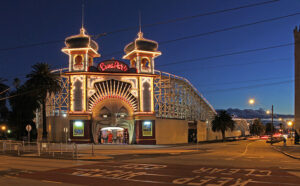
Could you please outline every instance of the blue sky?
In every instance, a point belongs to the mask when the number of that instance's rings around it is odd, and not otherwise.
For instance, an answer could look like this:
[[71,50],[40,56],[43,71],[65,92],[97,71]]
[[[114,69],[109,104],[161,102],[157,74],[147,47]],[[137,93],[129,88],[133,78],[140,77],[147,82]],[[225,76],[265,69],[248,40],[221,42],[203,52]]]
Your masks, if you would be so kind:
[[[300,15],[274,21],[242,28],[174,42],[160,45],[159,49],[163,54],[155,60],[157,69],[183,76],[190,80],[216,109],[229,108],[259,108],[270,109],[272,104],[276,113],[294,114],[294,45],[274,49],[197,61],[175,65],[163,65],[175,62],[191,59],[206,57],[252,49],[261,48],[293,42],[293,30],[295,26],[300,25]],[[23,79],[26,74],[30,72],[32,65],[38,62],[47,62],[56,68],[67,66],[68,57],[60,51],[64,44],[63,40],[67,37],[78,33],[81,26],[81,0],[11,0],[2,2],[0,9],[0,19],[1,27],[0,32],[2,44],[0,48],[0,77],[5,78],[10,82],[16,77]],[[162,0],[141,1],[135,0],[120,1],[108,0],[85,0],[85,26],[89,34],[95,34],[114,31],[125,28],[138,26],[138,12],[141,11],[143,25],[230,8],[266,1],[262,0]],[[144,37],[162,42],[186,36],[209,32],[229,27],[300,12],[300,0],[282,0],[281,1],[253,7],[166,24],[149,27],[143,27]],[[114,53],[123,50],[124,46],[135,38],[138,28],[115,33],[97,39],[102,57],[95,60],[98,62],[113,57],[120,59],[124,53]],[[6,48],[14,48],[18,46],[49,41],[61,41],[55,43],[10,50],[2,50]],[[249,106],[247,102],[249,98],[255,98],[257,102],[254,106]]]

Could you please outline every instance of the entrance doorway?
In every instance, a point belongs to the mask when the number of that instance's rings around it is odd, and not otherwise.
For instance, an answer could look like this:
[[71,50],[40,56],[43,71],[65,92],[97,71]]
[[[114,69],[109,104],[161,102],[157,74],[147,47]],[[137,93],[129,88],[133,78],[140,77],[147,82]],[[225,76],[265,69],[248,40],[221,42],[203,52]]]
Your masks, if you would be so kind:
[[197,143],[197,122],[191,121],[189,121],[188,124],[188,143]]
[[99,139],[99,143],[104,144],[128,144],[129,139],[128,130],[120,127],[105,127],[100,130]]

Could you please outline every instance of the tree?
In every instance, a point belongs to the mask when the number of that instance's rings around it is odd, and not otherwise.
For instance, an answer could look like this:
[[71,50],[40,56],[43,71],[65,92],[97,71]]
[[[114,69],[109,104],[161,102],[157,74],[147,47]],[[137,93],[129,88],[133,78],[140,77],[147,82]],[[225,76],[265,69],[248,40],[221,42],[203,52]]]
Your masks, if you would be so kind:
[[269,135],[271,135],[275,132],[275,128],[273,124],[271,123],[267,123],[266,126],[265,133]]
[[264,133],[265,128],[260,119],[255,119],[253,123],[253,124],[250,125],[250,133],[253,135],[260,135]]
[[7,120],[8,112],[8,110],[6,106],[6,98],[5,98],[8,94],[9,87],[5,84],[6,79],[0,78],[0,121],[2,121],[2,122]]
[[222,135],[223,142],[225,139],[225,131],[229,130],[233,131],[235,127],[235,122],[233,121],[231,116],[224,110],[221,110],[218,115],[217,114],[212,122],[212,129],[215,133],[217,131],[221,131]]
[[42,111],[42,118],[43,130],[42,137],[43,141],[47,141],[46,110],[46,99],[48,95],[54,94],[60,91],[61,90],[59,74],[53,73],[52,73],[48,64],[46,63],[38,63],[34,65],[33,64],[31,73],[25,77],[29,78],[26,83],[27,87],[29,87],[34,93],[36,97],[36,99],[40,106],[39,107]]
[[[39,105],[36,100],[36,97],[32,90],[25,85],[21,85],[21,86],[16,87],[16,89],[10,92],[10,96],[9,101],[11,110],[9,116],[9,124],[11,128],[12,128],[14,132],[13,133],[17,139],[20,139],[27,134],[25,129],[26,125],[31,124],[34,131],[34,129],[35,129],[33,120],[35,117],[35,112]],[[33,137],[33,135],[30,136]]]

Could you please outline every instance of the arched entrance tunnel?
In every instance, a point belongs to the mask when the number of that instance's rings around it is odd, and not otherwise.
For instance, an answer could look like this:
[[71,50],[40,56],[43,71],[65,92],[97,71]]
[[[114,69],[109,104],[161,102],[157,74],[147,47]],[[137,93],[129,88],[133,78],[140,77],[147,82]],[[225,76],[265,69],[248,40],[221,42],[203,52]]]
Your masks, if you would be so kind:
[[99,143],[104,144],[131,144],[135,142],[134,129],[133,108],[125,101],[121,99],[117,98],[108,98],[101,101],[96,105],[94,107],[92,111],[92,134],[94,143],[99,144]]

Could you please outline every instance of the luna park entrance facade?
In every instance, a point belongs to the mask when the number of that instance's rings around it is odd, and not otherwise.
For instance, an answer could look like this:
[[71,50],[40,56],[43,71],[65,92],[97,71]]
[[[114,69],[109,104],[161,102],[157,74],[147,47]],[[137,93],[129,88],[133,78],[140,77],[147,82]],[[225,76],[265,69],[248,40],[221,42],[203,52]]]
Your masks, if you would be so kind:
[[93,109],[92,120],[92,131],[93,139],[94,143],[99,144],[130,144],[134,143],[135,136],[134,135],[134,127],[133,110],[127,102],[121,99],[115,98],[111,98],[100,101]]

